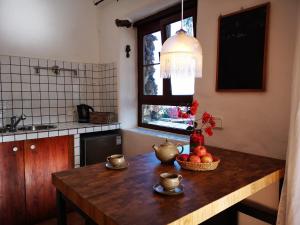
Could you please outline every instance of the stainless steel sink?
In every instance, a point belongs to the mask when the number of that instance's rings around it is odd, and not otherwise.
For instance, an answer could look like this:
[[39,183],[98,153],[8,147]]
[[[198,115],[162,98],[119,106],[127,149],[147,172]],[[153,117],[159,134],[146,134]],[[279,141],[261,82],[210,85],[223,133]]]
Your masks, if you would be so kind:
[[18,130],[23,131],[33,131],[44,130],[48,130],[57,128],[57,126],[55,125],[26,125],[28,126],[23,126],[18,128]]

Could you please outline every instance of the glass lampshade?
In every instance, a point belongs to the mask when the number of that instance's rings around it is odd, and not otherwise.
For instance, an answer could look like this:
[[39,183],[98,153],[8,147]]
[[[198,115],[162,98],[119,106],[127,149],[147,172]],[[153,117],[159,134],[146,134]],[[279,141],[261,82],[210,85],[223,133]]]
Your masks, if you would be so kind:
[[167,39],[164,43],[162,47],[160,58],[160,73],[162,78],[179,77],[185,77],[189,76],[196,77],[202,77],[202,48],[198,40],[191,36],[187,35],[185,31],[181,29],[181,30],[177,31],[175,35]]

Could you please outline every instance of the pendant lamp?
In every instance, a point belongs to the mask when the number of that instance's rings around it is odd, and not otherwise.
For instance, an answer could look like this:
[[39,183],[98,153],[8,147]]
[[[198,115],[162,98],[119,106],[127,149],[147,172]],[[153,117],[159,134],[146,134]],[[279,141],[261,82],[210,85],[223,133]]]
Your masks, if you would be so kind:
[[192,76],[193,77],[202,77],[202,48],[199,42],[195,37],[189,36],[183,28],[183,0],[182,0],[181,5],[181,29],[177,31],[175,35],[169,38],[164,42],[160,55],[160,74],[162,78],[180,77],[181,78]]

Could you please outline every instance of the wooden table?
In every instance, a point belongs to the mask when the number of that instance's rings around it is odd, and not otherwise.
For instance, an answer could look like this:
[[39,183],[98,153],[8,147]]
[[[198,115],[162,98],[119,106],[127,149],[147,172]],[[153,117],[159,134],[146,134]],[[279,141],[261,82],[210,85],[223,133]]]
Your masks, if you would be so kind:
[[[58,224],[65,225],[65,201],[67,200],[71,202],[94,222],[98,224],[117,225],[132,225],[139,224],[143,225],[170,224],[174,225],[189,224],[198,224],[210,218],[282,178],[284,173],[284,161],[270,158],[211,147],[208,147],[209,151],[221,158],[221,163],[215,171],[203,172],[196,172],[181,169],[177,162],[173,165],[161,165],[153,153],[140,155],[129,159],[130,164],[128,169],[118,171],[106,169],[104,163],[94,165],[53,174],[53,183],[57,189]],[[177,172],[183,175],[184,194],[176,196],[163,196],[153,192],[152,186],[159,182],[159,174],[163,172]]]

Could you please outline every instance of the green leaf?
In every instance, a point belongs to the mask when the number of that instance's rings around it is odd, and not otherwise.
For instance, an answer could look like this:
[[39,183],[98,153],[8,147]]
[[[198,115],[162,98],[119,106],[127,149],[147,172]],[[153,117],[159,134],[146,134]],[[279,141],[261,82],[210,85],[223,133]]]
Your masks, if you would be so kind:
[[189,126],[185,129],[188,131],[193,131],[194,129],[194,127],[193,126]]

